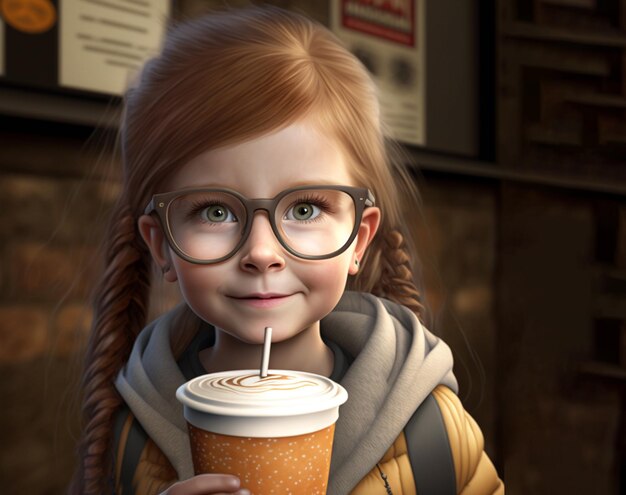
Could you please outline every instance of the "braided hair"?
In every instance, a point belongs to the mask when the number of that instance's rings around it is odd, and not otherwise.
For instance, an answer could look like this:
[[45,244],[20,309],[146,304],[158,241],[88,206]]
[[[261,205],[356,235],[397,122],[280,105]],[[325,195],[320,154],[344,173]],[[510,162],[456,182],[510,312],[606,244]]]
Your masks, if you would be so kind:
[[[83,429],[79,447],[79,464],[71,486],[71,493],[89,495],[110,491],[113,470],[111,450],[113,419],[122,402],[113,382],[129,356],[136,337],[146,323],[151,277],[150,255],[138,232],[137,222],[152,195],[162,191],[162,186],[181,166],[207,150],[240,142],[271,132],[308,117],[336,139],[349,159],[355,183],[371,189],[383,214],[380,230],[366,253],[361,272],[350,282],[354,287],[395,300],[419,314],[421,310],[419,294],[412,280],[411,253],[402,225],[397,187],[410,191],[411,183],[404,171],[390,163],[382,130],[377,90],[366,69],[329,30],[303,16],[270,6],[226,11],[187,21],[169,29],[161,54],[146,63],[139,78],[125,95],[120,141],[124,169],[122,193],[112,213],[105,250],[106,268],[95,291],[94,316],[83,378]],[[184,305],[181,311],[182,335],[191,335],[199,321]],[[187,338],[172,343],[180,349]]]
[[112,418],[122,401],[113,384],[114,379],[128,356],[135,338],[145,324],[150,280],[150,257],[145,246],[138,242],[136,231],[136,220],[126,205],[120,201],[115,208],[105,249],[106,268],[95,291],[94,319],[86,356],[83,378],[83,404],[84,432],[79,450],[80,456],[78,471],[80,475],[75,477],[72,493],[102,493],[102,480],[108,476]]

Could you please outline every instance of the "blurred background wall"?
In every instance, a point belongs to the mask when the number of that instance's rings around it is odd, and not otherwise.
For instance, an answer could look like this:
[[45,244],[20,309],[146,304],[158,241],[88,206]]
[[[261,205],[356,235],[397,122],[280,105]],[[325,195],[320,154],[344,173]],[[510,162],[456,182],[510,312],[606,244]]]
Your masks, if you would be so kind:
[[[626,421],[624,414],[626,367],[626,6],[625,0],[492,0],[476,2],[477,152],[465,156],[414,146],[406,146],[423,200],[422,211],[408,212],[422,268],[431,327],[452,346],[464,404],[484,430],[487,450],[505,480],[508,494],[626,493]],[[33,118],[4,110],[0,116],[0,393],[0,484],[2,493],[62,494],[72,471],[79,416],[75,388],[79,378],[82,351],[90,321],[89,292],[99,268],[98,248],[107,213],[117,193],[119,174],[113,145],[115,125],[102,123],[94,135],[94,126],[56,118]],[[329,25],[329,4],[323,0],[264,2],[302,11]],[[224,3],[219,1],[187,0],[176,3],[175,16],[194,16]],[[171,287],[156,287],[154,315],[178,300]],[[112,104],[106,115],[115,120],[116,104]],[[230,0],[232,7],[253,2]],[[0,86],[6,97],[13,88]],[[28,99],[42,96],[32,91]]]

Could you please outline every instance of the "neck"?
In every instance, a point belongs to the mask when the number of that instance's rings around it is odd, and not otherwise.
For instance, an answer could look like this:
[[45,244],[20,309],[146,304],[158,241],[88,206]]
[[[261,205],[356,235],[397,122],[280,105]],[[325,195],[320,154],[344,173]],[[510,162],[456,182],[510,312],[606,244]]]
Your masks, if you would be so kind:
[[[334,363],[334,356],[331,349],[323,343],[320,332],[319,322],[288,339],[280,342],[272,342],[270,357],[270,369],[276,369],[297,370],[319,374],[325,376],[330,376]],[[227,333],[223,329],[215,328],[215,345],[200,352],[199,357],[203,366],[208,373],[240,369],[260,369],[263,345],[245,343]]]

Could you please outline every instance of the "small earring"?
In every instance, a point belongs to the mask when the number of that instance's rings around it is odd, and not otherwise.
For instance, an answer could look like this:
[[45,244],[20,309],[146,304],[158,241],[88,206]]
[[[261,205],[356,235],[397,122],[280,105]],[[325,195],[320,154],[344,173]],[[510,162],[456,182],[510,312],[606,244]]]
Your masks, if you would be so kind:
[[355,264],[357,268],[357,270],[360,266],[359,260],[357,259],[355,259]]
[[161,269],[163,274],[170,270],[171,266],[169,263],[160,268]]

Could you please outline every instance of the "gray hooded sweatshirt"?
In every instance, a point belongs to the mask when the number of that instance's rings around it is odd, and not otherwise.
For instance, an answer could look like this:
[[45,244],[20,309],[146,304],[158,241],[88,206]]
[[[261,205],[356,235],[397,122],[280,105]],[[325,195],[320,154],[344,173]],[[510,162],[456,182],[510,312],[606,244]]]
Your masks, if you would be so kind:
[[[348,401],[340,407],[340,416],[336,425],[328,489],[329,495],[347,495],[376,464],[395,440],[418,407],[436,386],[443,384],[457,392],[457,382],[452,372],[453,360],[449,347],[425,328],[410,310],[395,303],[368,294],[346,291],[336,308],[322,320],[320,326],[323,339],[337,344],[353,361],[340,383],[348,392]],[[144,429],[166,456],[182,480],[194,476],[186,425],[182,405],[175,399],[175,390],[186,381],[170,349],[170,329],[172,317],[171,311],[148,325],[138,336],[128,361],[117,377],[116,387]]]

